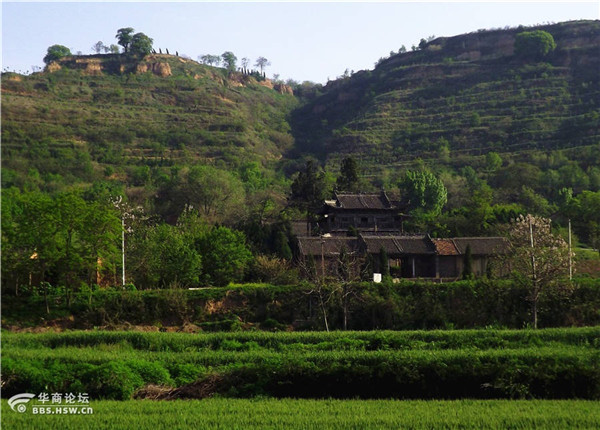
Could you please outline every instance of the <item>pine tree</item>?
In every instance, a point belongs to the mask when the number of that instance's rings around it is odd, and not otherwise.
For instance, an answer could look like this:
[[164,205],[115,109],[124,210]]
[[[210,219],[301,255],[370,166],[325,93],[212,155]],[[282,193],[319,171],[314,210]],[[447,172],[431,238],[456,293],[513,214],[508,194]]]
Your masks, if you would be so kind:
[[462,275],[463,279],[472,279],[473,277],[472,262],[472,253],[470,245],[467,245],[464,258],[464,262],[463,271]]
[[358,191],[358,184],[359,180],[358,173],[358,167],[356,161],[351,157],[346,157],[342,162],[340,170],[340,176],[337,178],[336,185],[339,191],[351,191],[353,192]]
[[387,253],[383,247],[381,247],[379,255],[379,259],[380,271],[382,275],[382,277],[387,277],[390,275],[389,264],[389,259]]

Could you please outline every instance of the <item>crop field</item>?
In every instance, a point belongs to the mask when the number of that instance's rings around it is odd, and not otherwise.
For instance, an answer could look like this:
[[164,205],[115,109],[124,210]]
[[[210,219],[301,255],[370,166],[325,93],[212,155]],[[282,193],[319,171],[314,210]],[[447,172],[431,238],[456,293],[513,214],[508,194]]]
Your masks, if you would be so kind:
[[34,415],[29,411],[21,414],[10,410],[4,400],[2,423],[7,429],[23,429],[30,428],[66,430],[75,429],[147,429],[170,428],[229,429],[355,429],[378,428],[445,429],[597,429],[600,422],[600,402],[580,400],[467,400],[441,401],[358,400],[256,399],[228,399],[217,398],[201,400],[179,400],[167,402],[141,401],[92,401],[93,415]]
[[600,327],[532,330],[483,330],[379,332],[313,332],[291,333],[250,332],[201,334],[118,332],[75,332],[38,334],[4,333],[2,354],[3,376],[3,397],[25,392],[88,392],[93,399],[128,400],[132,398],[201,398],[215,396],[234,398],[271,397],[280,398],[399,399],[530,398],[543,399],[600,399]]

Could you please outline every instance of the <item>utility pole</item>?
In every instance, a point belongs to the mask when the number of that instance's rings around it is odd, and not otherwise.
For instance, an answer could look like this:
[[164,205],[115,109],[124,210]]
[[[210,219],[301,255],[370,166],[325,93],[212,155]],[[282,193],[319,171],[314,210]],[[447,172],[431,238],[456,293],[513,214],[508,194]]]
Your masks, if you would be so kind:
[[325,241],[322,236],[321,239],[321,258],[322,280],[323,284],[325,280],[325,268],[324,251],[324,247]]
[[126,285],[125,284],[125,229],[124,214],[121,215],[122,225],[122,286]]
[[[119,197],[111,200],[113,205],[119,210],[121,218],[122,230],[121,244],[122,258],[122,286],[124,286],[126,277],[125,274],[125,217],[126,211],[125,206],[122,202],[122,196],[117,196]],[[116,270],[115,272],[115,283],[116,281]]]

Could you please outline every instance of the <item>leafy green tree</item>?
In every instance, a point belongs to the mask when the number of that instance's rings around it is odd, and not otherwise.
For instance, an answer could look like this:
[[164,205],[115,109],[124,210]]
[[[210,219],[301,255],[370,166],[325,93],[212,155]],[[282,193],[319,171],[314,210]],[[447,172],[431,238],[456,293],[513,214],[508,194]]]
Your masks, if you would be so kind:
[[337,179],[336,183],[336,187],[341,191],[346,191],[355,192],[359,191],[359,186],[358,167],[356,161],[351,157],[346,157],[342,162],[340,170],[340,174]]
[[412,210],[417,210],[426,213],[435,214],[439,214],[447,201],[447,191],[442,181],[430,172],[422,171],[407,171],[400,185],[403,189],[409,201],[410,206]]
[[314,213],[322,204],[325,194],[325,174],[319,171],[313,160],[307,160],[304,171],[300,171],[298,175],[294,180],[291,186],[291,192],[289,200],[291,206],[299,209],[306,213],[307,229],[307,234],[310,234],[310,223]]
[[198,249],[203,258],[204,272],[201,279],[208,284],[219,286],[224,286],[231,282],[235,282],[240,281],[243,277],[246,269],[251,261],[252,256],[245,242],[245,236],[241,232],[230,229],[226,227],[215,227],[198,242]]
[[493,172],[495,171],[502,166],[502,159],[498,153],[494,152],[488,152],[486,155],[486,167],[489,172]]
[[515,55],[525,58],[531,58],[537,60],[541,59],[551,52],[555,50],[556,44],[552,35],[544,30],[539,30],[528,32],[522,32],[516,35],[514,47]]
[[129,278],[138,286],[149,288],[187,287],[198,283],[202,268],[202,261],[192,242],[187,237],[184,231],[180,228],[166,224],[138,226],[130,234],[127,254]]
[[239,214],[243,212],[245,192],[241,181],[229,172],[212,166],[194,166],[189,171],[187,175],[187,179],[183,186],[182,190],[186,199],[186,203],[197,209],[207,220],[217,222],[231,222],[236,219]]
[[199,57],[200,61],[204,64],[211,66],[217,66],[219,65],[221,61],[221,57],[217,55],[206,54]]
[[571,218],[574,228],[580,236],[600,253],[600,191],[595,192],[586,190],[576,196],[569,199],[565,206],[566,215]]
[[254,161],[245,163],[239,168],[239,174],[245,188],[249,192],[253,191],[257,191],[265,189],[268,185],[268,181],[265,177],[264,169],[260,167],[260,163]]
[[150,54],[152,51],[153,39],[152,39],[143,33],[137,33],[132,37],[131,42],[129,47],[130,53],[142,56]]
[[471,114],[469,122],[471,127],[477,127],[481,125],[481,120],[480,115],[476,112],[475,112]]
[[68,304],[72,294],[83,281],[96,281],[92,275],[103,269],[99,266],[110,268],[119,253],[116,247],[121,230],[120,220],[112,207],[106,202],[83,199],[79,192],[69,191],[51,195],[39,192],[20,193],[13,191],[7,191],[2,195],[3,211],[3,229],[2,233],[3,247],[3,278],[7,270],[14,271],[6,279],[15,280],[15,288],[21,283],[29,282],[29,275],[41,282],[49,281],[64,286]]
[[133,40],[134,29],[130,27],[125,27],[127,28],[122,28],[117,31],[116,37],[119,45],[123,47],[125,53],[129,52],[129,47]]
[[108,199],[97,199],[92,201],[87,202],[87,209],[84,216],[81,237],[84,260],[83,263],[88,275],[88,284],[96,283],[97,279],[110,273],[114,273],[116,266],[120,261],[121,248],[118,246],[120,239],[122,229],[120,215]]
[[54,61],[56,61],[63,57],[72,55],[70,49],[62,45],[52,45],[47,49],[47,53],[44,57],[43,60],[46,65]]
[[221,55],[222,61],[226,69],[231,72],[235,71],[237,66],[237,57],[230,51],[226,51]]

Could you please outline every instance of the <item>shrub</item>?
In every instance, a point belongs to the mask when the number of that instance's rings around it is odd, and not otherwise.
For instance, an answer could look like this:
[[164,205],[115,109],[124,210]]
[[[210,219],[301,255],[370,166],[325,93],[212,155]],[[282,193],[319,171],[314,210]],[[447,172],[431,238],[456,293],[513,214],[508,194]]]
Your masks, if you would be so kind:
[[516,35],[514,47],[515,55],[526,58],[530,58],[536,60],[538,60],[544,57],[556,48],[556,44],[552,35],[545,31],[538,30],[530,32],[522,32]]

